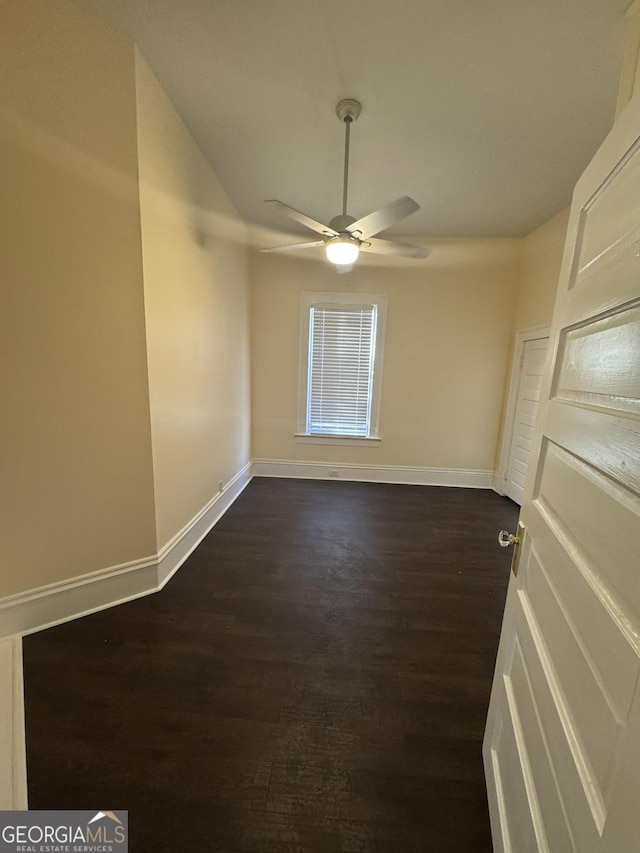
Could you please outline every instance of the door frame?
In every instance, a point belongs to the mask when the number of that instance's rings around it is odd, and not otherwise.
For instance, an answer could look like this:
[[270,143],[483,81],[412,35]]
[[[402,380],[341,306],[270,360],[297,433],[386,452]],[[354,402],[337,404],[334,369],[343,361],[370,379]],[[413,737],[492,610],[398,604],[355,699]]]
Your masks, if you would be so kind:
[[505,488],[511,445],[513,439],[515,424],[516,405],[519,389],[521,375],[520,368],[523,360],[526,343],[533,340],[550,337],[550,324],[541,325],[520,330],[516,333],[510,370],[510,379],[507,394],[507,400],[498,466],[495,477],[494,491],[501,495],[506,495]]

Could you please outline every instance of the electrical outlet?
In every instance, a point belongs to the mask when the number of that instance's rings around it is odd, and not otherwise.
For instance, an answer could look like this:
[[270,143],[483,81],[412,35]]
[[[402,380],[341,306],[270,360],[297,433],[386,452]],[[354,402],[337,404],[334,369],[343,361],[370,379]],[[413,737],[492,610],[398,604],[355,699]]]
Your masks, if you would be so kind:
[[331,469],[329,472],[329,477],[332,478],[339,478],[339,471],[334,469]]
[[219,481],[219,492],[222,492],[224,488],[224,482],[221,478]]

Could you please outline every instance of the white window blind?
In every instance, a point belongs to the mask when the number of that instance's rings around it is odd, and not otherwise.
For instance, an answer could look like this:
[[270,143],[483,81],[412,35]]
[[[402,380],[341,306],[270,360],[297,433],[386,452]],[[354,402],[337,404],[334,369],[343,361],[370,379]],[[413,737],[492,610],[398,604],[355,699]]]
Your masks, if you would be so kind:
[[315,306],[311,308],[309,323],[309,344],[306,429],[309,434],[338,434],[356,436],[369,436],[371,426],[371,411],[376,340],[377,305],[346,306]]

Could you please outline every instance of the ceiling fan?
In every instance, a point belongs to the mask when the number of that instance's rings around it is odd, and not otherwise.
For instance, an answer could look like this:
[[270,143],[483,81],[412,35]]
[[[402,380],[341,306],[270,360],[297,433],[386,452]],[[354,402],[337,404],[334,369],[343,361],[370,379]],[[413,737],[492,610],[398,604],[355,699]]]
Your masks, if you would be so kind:
[[320,240],[261,249],[265,252],[284,251],[325,246],[326,255],[340,273],[349,272],[361,251],[423,259],[430,253],[422,247],[393,242],[375,236],[420,208],[411,197],[405,196],[357,220],[347,213],[350,129],[359,116],[362,108],[360,103],[353,99],[343,99],[337,104],[336,113],[345,126],[345,145],[342,213],[332,218],[328,226],[276,199],[270,199],[266,201],[275,205],[285,214],[321,236]]

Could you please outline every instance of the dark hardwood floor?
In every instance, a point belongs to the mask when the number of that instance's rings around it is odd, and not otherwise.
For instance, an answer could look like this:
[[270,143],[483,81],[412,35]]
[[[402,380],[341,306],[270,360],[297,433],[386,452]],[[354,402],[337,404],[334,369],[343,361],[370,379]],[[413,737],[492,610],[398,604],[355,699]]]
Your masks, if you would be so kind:
[[499,528],[515,529],[519,508],[491,491],[319,481],[255,479],[162,592],[25,638],[24,651],[30,808],[129,809],[130,849],[138,853],[329,853],[486,853],[491,847],[481,756],[481,744],[511,557],[496,545]]

